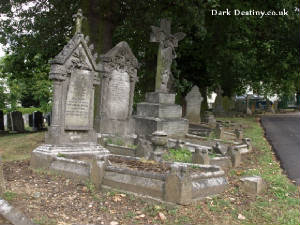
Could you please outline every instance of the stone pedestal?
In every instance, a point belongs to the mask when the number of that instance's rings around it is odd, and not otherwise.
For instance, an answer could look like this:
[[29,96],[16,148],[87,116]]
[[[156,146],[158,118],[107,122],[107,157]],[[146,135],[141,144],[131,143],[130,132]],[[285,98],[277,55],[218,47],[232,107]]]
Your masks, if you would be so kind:
[[136,128],[136,133],[139,135],[149,135],[156,131],[163,131],[167,133],[167,135],[172,135],[181,136],[185,135],[188,131],[188,120],[182,118],[182,110],[181,106],[175,104],[175,94],[156,92],[146,93],[146,102],[144,102],[137,104],[137,115],[133,118],[135,118]]

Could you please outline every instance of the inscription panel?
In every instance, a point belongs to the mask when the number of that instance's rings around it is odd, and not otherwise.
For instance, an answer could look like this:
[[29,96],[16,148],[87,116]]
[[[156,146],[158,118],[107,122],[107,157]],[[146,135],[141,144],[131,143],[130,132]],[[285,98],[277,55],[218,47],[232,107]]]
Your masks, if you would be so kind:
[[129,76],[127,72],[122,72],[115,70],[114,70],[111,75],[111,79],[109,83],[107,97],[107,116],[111,119],[124,119],[124,120],[128,118],[129,111],[130,97],[130,83]]
[[83,70],[75,70],[71,75],[67,96],[65,114],[65,130],[89,130],[89,114],[90,105],[92,90],[92,75],[89,71]]

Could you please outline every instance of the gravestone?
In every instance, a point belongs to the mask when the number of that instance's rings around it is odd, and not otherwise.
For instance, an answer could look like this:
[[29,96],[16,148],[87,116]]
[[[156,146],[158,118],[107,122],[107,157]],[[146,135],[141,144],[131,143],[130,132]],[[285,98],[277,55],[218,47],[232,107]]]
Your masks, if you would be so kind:
[[24,123],[22,115],[22,113],[18,111],[14,111],[7,114],[7,127],[9,131],[20,132],[21,132],[25,131],[24,127]]
[[194,86],[191,91],[187,94],[185,98],[186,102],[186,117],[189,121],[191,123],[200,123],[201,121],[200,113],[201,109],[201,104],[203,99],[200,92],[199,93],[199,88],[196,86]]
[[30,121],[30,115],[32,114],[23,114],[24,126],[27,127],[25,126],[30,126],[30,125],[29,121],[30,123],[29,119]]
[[31,126],[34,131],[38,131],[43,129],[44,118],[42,112],[38,111],[36,111],[31,114],[32,122]]
[[[40,146],[34,150],[31,159],[31,164],[33,168],[49,167],[53,159],[59,154],[70,155],[73,157],[93,157],[100,154],[105,154],[109,151],[97,144],[97,138],[96,133],[93,128],[94,107],[94,92],[95,86],[100,84],[99,72],[103,71],[95,62],[97,56],[92,54],[93,45],[88,46],[88,38],[83,35],[77,26],[76,33],[59,54],[50,62],[51,66],[49,76],[50,79],[53,83],[53,94],[52,121],[45,138],[45,144]],[[81,15],[80,10],[77,15]],[[77,18],[79,21],[81,18]]]
[[152,26],[152,32],[150,38],[150,42],[159,42],[159,46],[157,62],[157,68],[155,88],[155,92],[146,93],[146,101],[137,104],[137,114],[135,117],[134,115],[135,121],[136,134],[141,135],[150,135],[156,131],[163,131],[169,135],[182,136],[186,134],[188,130],[188,120],[182,118],[182,110],[181,106],[175,104],[175,94],[169,93],[169,89],[168,85],[171,74],[171,67],[172,61],[176,56],[175,49],[178,45],[178,42],[184,38],[185,34],[181,33],[171,34],[171,22],[165,19],[162,19],[159,27]]
[[51,126],[51,112],[50,112],[46,114],[46,120],[48,127]]
[[0,132],[5,130],[4,125],[4,114],[2,110],[0,110]]
[[217,95],[215,99],[214,106],[214,111],[215,115],[220,116],[222,116],[225,112],[223,106],[223,96],[222,98],[223,90],[222,91],[221,86],[219,85],[216,91]]
[[138,62],[127,43],[123,41],[118,44],[104,55],[100,56],[100,62],[103,66],[105,72],[102,75],[101,92],[100,105],[99,113],[100,111],[100,124],[95,125],[100,133],[123,135],[134,133],[134,124],[132,118],[132,110],[135,84],[138,80],[137,75]]

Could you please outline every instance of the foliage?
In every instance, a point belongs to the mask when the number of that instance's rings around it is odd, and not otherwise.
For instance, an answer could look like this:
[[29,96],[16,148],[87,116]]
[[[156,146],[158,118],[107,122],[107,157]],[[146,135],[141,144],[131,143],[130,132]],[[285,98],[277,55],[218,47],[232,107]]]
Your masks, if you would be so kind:
[[164,160],[169,161],[173,161],[182,162],[191,163],[192,157],[192,153],[187,149],[169,149],[167,154],[166,154],[163,156]]
[[[277,94],[281,95],[285,94],[289,95],[299,91],[300,78],[299,65],[299,12],[295,12],[295,8],[299,3],[295,0],[280,0],[275,3],[269,1],[263,2],[257,0],[246,2],[235,0],[226,1],[222,0],[186,0],[160,1],[154,0],[144,1],[126,0],[122,1],[112,0],[68,0],[64,1],[52,0],[43,1],[19,0],[3,2],[0,7],[0,13],[3,17],[0,21],[0,43],[10,45],[6,48],[8,55],[1,67],[1,77],[7,78],[8,85],[11,90],[10,95],[4,98],[15,108],[19,100],[23,106],[39,106],[46,109],[49,105],[51,92],[48,77],[48,60],[56,55],[74,32],[72,16],[81,6],[88,20],[84,20],[83,32],[91,36],[91,42],[95,44],[95,49],[99,54],[103,54],[115,44],[124,40],[128,42],[139,61],[140,67],[138,71],[139,79],[135,95],[135,102],[142,101],[146,92],[153,90],[156,65],[157,43],[149,43],[150,25],[159,25],[159,18],[168,18],[172,20],[172,34],[181,31],[187,34],[186,38],[180,42],[177,52],[177,58],[172,65],[173,77],[173,88],[177,94],[177,101],[182,102],[183,98],[193,85],[198,85],[204,98],[220,84],[224,91],[224,96],[231,96],[244,93],[249,85],[256,94],[264,95]],[[288,16],[266,16],[262,18],[255,16],[211,16],[211,9],[223,10],[227,8],[231,10],[237,9],[244,10],[254,9],[266,11],[270,10],[279,11],[284,9],[288,11]],[[4,100],[3,85],[0,85],[0,98]]]

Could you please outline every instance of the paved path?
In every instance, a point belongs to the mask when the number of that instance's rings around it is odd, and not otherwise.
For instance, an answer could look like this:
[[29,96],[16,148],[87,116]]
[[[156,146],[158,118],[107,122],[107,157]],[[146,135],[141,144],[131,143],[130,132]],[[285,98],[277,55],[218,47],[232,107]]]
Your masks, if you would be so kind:
[[294,113],[292,114],[286,114],[267,116],[263,116],[261,121],[264,128],[266,132],[266,136],[271,145],[272,145],[275,152],[281,161],[281,165],[286,172],[289,178],[296,181],[299,186],[300,182],[300,113]]

